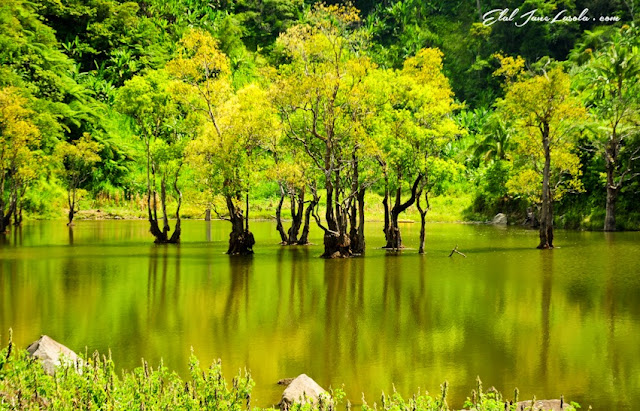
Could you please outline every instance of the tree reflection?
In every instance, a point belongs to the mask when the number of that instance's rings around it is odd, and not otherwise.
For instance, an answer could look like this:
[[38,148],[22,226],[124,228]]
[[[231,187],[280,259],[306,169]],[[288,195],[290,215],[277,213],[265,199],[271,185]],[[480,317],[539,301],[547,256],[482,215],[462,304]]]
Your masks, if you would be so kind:
[[[180,288],[181,252],[179,246],[153,245],[149,251],[149,257],[147,287],[147,318],[154,324],[163,329],[167,327],[167,316],[170,308],[175,312],[179,312],[178,307]],[[171,253],[173,258],[173,287],[168,283],[171,276],[170,265],[170,257]],[[167,301],[168,288],[173,288],[172,298],[171,302]]]
[[554,268],[553,264],[554,252],[541,252],[542,264],[542,284],[541,307],[542,335],[542,344],[540,354],[541,377],[546,377],[548,368],[549,349],[550,341],[550,311],[553,277],[553,272]]
[[230,283],[225,306],[224,327],[227,332],[233,331],[237,326],[242,313],[249,314],[250,291],[249,282],[253,274],[254,256],[249,256],[243,256],[229,257],[230,273]]

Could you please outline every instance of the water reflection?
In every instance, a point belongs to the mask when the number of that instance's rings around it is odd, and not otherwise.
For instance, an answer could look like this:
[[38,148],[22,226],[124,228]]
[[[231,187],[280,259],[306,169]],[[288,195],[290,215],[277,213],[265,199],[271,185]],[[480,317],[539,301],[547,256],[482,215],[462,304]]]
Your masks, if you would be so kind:
[[[156,330],[162,330],[179,323],[184,314],[179,308],[179,299],[181,291],[180,285],[181,275],[181,249],[179,245],[155,245],[149,246],[149,253],[147,275],[147,286],[146,311],[147,325]],[[175,321],[171,323],[167,319],[171,319]]]
[[230,265],[230,278],[229,289],[225,305],[223,324],[226,332],[232,332],[238,324],[241,317],[245,317],[249,314],[250,292],[249,283],[253,273],[254,256],[232,256],[228,258],[233,262]]
[[541,339],[542,337],[540,355],[541,378],[544,379],[547,375],[549,356],[549,345],[551,340],[550,329],[550,314],[554,264],[553,265],[554,255],[553,250],[545,250],[540,252],[541,264],[542,293],[541,298]]
[[23,244],[23,229],[22,225],[17,225],[19,226],[14,226],[13,231],[13,242],[14,246],[22,246]]
[[[393,382],[402,394],[414,393],[419,386],[434,393],[445,378],[451,383],[451,405],[458,407],[471,390],[476,376],[508,393],[517,385],[523,396],[564,396],[601,409],[630,409],[630,404],[640,401],[640,348],[636,342],[640,327],[640,269],[637,258],[640,248],[640,233],[558,233],[564,247],[546,253],[534,249],[537,233],[514,229],[500,231],[486,226],[436,225],[430,228],[429,254],[421,256],[411,251],[400,255],[371,249],[364,258],[325,260],[317,258],[323,246],[279,247],[272,240],[273,224],[255,222],[252,227],[257,239],[267,239],[253,258],[229,258],[226,254],[227,223],[184,221],[184,242],[178,246],[152,246],[145,221],[135,222],[78,222],[72,233],[59,222],[25,225],[22,232],[7,234],[9,244],[0,247],[0,333],[13,326],[17,343],[25,346],[43,333],[57,336],[73,349],[112,349],[119,368],[132,369],[142,356],[157,364],[160,358],[183,375],[187,375],[189,349],[192,345],[204,364],[220,356],[230,375],[240,367],[249,366],[256,380],[256,405],[271,405],[282,392],[273,382],[305,371],[324,386],[345,384],[349,399],[356,404],[364,391],[370,402],[378,398],[381,389],[390,390]],[[468,258],[447,258],[453,244],[463,237]],[[370,225],[370,245],[384,241],[378,226]]]

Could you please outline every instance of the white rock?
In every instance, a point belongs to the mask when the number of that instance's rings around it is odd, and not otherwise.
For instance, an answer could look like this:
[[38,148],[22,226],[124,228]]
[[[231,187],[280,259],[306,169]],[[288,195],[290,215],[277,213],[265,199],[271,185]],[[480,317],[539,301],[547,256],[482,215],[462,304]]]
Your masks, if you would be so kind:
[[62,366],[73,366],[74,368],[78,365],[79,361],[78,355],[67,347],[59,343],[46,335],[44,335],[27,347],[27,350],[32,356],[39,359],[46,373],[50,375],[54,375],[56,368]]
[[507,222],[507,217],[506,215],[502,213],[498,213],[493,219],[491,223],[491,224],[498,225],[507,225],[508,221]]
[[305,374],[301,374],[292,381],[284,391],[280,403],[278,404],[281,410],[288,409],[293,403],[315,403],[318,401],[320,394],[327,392],[312,379]]

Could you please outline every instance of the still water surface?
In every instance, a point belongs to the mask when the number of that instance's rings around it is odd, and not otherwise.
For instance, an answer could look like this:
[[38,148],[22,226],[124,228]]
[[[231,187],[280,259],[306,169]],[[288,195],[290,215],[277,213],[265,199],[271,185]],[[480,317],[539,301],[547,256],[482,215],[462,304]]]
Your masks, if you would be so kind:
[[[45,333],[78,352],[111,349],[117,366],[129,370],[139,365],[141,356],[155,364],[160,360],[185,376],[191,346],[203,364],[221,357],[228,378],[246,365],[256,381],[252,403],[263,406],[276,403],[283,389],[275,381],[305,372],[325,387],[344,385],[351,403],[360,403],[363,392],[371,403],[378,400],[382,390],[391,391],[392,383],[403,396],[421,389],[435,394],[444,380],[450,381],[449,404],[458,408],[473,389],[476,376],[510,396],[517,385],[523,398],[556,398],[561,395],[597,410],[632,410],[640,405],[640,233],[557,232],[557,250],[536,251],[537,232],[521,229],[476,225],[432,224],[427,227],[427,255],[419,256],[414,248],[396,256],[375,248],[384,244],[380,224],[367,225],[367,257],[333,261],[318,259],[322,246],[281,247],[272,222],[252,222],[257,244],[253,258],[232,258],[225,256],[228,222],[184,221],[183,242],[180,246],[153,246],[145,221],[80,221],[70,233],[62,222],[28,222],[23,228],[7,235],[0,247],[0,331],[4,345],[8,328],[14,328],[14,340],[23,347]],[[419,226],[406,224],[403,233],[407,247],[416,247]],[[467,257],[447,255],[456,243]],[[314,231],[311,240],[321,245],[321,233]]]

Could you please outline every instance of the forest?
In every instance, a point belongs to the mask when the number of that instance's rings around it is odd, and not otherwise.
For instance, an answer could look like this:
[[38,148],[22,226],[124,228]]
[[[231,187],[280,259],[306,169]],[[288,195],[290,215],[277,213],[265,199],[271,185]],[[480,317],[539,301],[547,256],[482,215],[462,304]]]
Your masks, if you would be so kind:
[[[27,219],[66,217],[70,226],[81,211],[107,209],[126,216],[147,218],[155,243],[179,243],[182,218],[218,218],[230,221],[228,254],[251,254],[256,241],[250,229],[251,218],[274,218],[283,245],[306,244],[312,224],[324,231],[324,257],[345,257],[362,254],[365,249],[364,224],[371,220],[384,221],[385,243],[368,246],[402,249],[401,221],[413,217],[421,222],[419,253],[425,251],[425,222],[442,206],[463,204],[455,220],[486,221],[503,212],[512,224],[528,224],[540,231],[538,248],[553,248],[553,227],[607,231],[640,229],[640,137],[640,59],[636,9],[633,1],[541,1],[358,1],[352,3],[287,0],[140,0],[2,0],[0,11],[0,233]],[[520,16],[589,15],[589,19],[519,24],[488,19],[496,9],[520,10]]]

